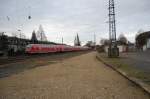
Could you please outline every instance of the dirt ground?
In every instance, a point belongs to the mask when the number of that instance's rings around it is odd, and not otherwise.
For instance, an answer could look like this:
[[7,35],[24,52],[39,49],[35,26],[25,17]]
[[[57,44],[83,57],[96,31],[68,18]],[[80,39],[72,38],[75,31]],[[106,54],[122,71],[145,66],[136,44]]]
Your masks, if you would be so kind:
[[9,76],[23,72],[30,69],[36,68],[42,66],[47,66],[47,65],[56,63],[65,59],[65,60],[69,58],[84,54],[91,52],[92,51],[77,51],[79,52],[74,52],[58,53],[44,54],[36,55],[38,54],[34,55],[31,55],[31,57],[29,56],[26,57],[22,60],[21,58],[23,57],[17,57],[18,61],[17,59],[14,63],[14,61],[8,61],[8,63],[6,59],[7,64],[1,64],[1,60],[0,63],[0,78],[8,77]]
[[147,94],[139,88],[132,83],[127,80],[111,69],[107,67],[100,62],[96,59],[96,53],[94,52],[90,52],[92,53],[85,54],[67,59],[61,60],[54,64],[50,64],[46,66],[34,68],[29,70],[27,70],[18,74],[12,75],[8,77],[2,78],[0,80],[0,99],[150,99],[149,95]]

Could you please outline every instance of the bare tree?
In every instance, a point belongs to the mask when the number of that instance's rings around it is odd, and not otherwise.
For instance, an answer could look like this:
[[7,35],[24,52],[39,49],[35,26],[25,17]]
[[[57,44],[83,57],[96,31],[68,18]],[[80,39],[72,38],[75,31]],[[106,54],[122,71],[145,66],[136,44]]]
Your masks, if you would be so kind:
[[36,35],[38,40],[43,41],[47,41],[47,38],[43,29],[42,25],[40,25],[39,28],[39,30],[38,30]]
[[11,33],[12,37],[19,37],[19,34],[17,32],[13,32]]
[[119,35],[118,41],[122,42],[123,43],[127,44],[128,41],[124,34],[120,34],[120,37]]
[[36,43],[38,41],[36,36],[35,29],[32,33],[32,35],[31,39],[32,43]]
[[100,40],[100,44],[103,45],[108,45],[110,43],[108,39],[101,38],[103,39]]
[[141,34],[145,32],[144,31],[143,29],[139,29],[137,32],[136,37]]
[[140,34],[144,32],[144,30],[143,29],[139,29],[137,33]]

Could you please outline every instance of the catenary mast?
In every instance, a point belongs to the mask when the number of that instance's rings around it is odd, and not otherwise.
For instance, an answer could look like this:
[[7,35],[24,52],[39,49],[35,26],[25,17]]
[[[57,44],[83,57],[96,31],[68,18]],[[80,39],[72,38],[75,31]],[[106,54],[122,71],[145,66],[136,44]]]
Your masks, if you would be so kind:
[[108,56],[111,57],[118,57],[119,55],[119,51],[117,47],[116,34],[116,27],[115,12],[115,5],[114,0],[109,0],[109,40],[110,40],[108,52]]

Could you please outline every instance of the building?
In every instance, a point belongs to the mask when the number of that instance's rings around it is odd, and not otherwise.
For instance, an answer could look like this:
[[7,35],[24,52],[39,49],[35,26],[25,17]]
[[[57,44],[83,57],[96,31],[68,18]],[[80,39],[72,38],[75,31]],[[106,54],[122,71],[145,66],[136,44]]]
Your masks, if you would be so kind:
[[93,49],[95,48],[95,42],[91,41],[89,41],[86,43],[86,47],[87,46]]
[[[119,41],[117,41],[117,47],[119,48],[119,52],[127,52],[128,46],[128,45]],[[109,44],[105,44],[107,45],[104,45],[104,51],[108,53]]]
[[[127,38],[123,35],[125,34],[120,34],[120,35],[117,40],[117,42],[116,40],[117,46],[119,50],[119,52],[131,52],[135,51],[135,44],[128,41]],[[101,41],[100,42],[103,47],[105,52],[108,52],[108,49],[110,44],[110,40],[106,39],[101,39]]]
[[77,35],[75,38],[74,42],[74,46],[81,46],[81,42],[80,42],[78,34]]
[[[119,48],[119,52],[134,52],[135,50],[135,44],[128,41],[126,42],[124,42],[120,40],[118,41],[117,42],[117,47]],[[107,52],[108,52],[109,44],[109,40],[105,40],[103,44],[100,46],[103,46],[104,51]]]
[[143,51],[150,50],[150,31],[145,32],[141,33],[136,36],[136,45],[137,49],[139,49]]
[[24,53],[26,46],[26,45],[31,44],[35,44],[33,43],[40,44],[50,44],[57,45],[58,43],[51,42],[47,41],[38,41],[37,39],[36,43],[34,38],[33,40],[33,36],[31,39],[25,39],[16,37],[12,37],[5,35],[3,34],[5,33],[1,33],[0,36],[0,55],[6,54],[13,55],[15,53],[19,54]]

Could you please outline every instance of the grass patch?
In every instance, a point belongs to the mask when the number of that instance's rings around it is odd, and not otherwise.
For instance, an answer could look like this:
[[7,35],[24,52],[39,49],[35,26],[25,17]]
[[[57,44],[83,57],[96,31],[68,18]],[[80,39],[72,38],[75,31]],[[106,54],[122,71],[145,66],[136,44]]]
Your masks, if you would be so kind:
[[98,52],[98,57],[102,59],[101,60],[113,66],[114,68],[119,69],[125,72],[128,76],[133,77],[134,77],[141,80],[146,83],[150,85],[150,75],[149,77],[150,74],[143,72],[135,68],[134,67],[134,66],[129,65],[129,64],[124,62],[124,59],[126,59],[122,57],[116,58],[108,58],[106,54],[105,53],[101,53],[99,54]]

